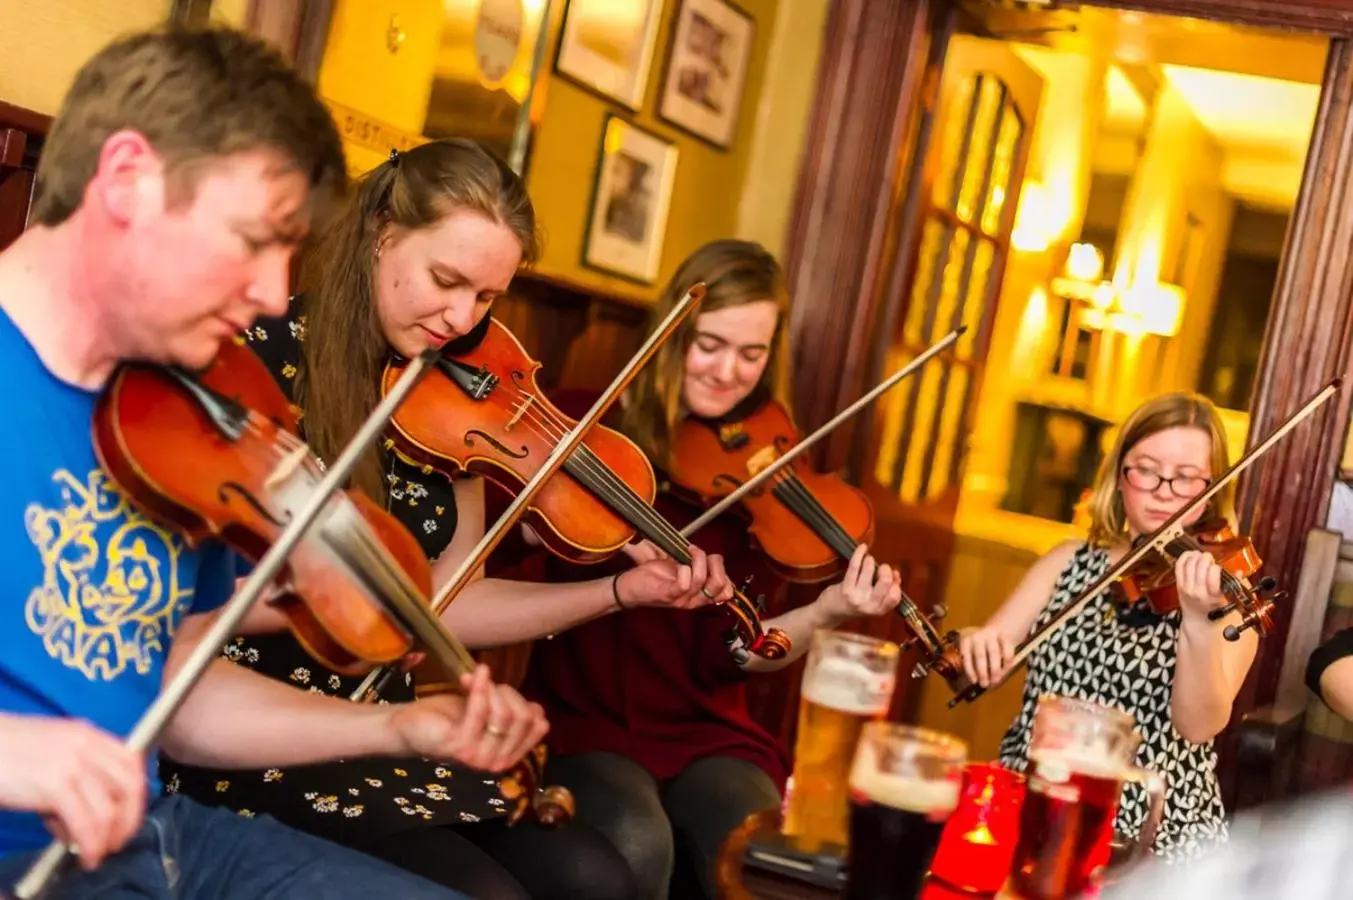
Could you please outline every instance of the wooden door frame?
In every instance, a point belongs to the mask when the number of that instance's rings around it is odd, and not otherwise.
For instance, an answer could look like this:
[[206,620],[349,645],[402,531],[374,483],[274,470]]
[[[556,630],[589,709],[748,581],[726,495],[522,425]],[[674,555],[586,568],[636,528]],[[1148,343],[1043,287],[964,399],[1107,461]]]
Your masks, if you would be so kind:
[[[826,27],[818,85],[786,247],[785,262],[794,303],[790,324],[797,372],[831,374],[798,380],[797,413],[806,428],[820,424],[877,380],[874,321],[894,322],[899,311],[885,276],[892,223],[908,177],[918,169],[917,133],[938,82],[944,42],[931,39],[953,6],[946,0],[899,4],[894,0],[834,0]],[[1251,409],[1250,437],[1263,436],[1336,375],[1349,376],[1353,342],[1353,42],[1353,0],[1092,0],[1092,5],[1325,33],[1331,40],[1318,111],[1269,319]],[[1268,574],[1295,585],[1309,529],[1324,526],[1347,430],[1352,388],[1298,429],[1239,481],[1238,502],[1242,528],[1251,529]],[[1281,670],[1291,608],[1281,606],[1235,707],[1236,718],[1273,700]],[[870,433],[858,423],[843,425],[818,462],[838,466]],[[870,90],[849,90],[862,71],[874,74]]]

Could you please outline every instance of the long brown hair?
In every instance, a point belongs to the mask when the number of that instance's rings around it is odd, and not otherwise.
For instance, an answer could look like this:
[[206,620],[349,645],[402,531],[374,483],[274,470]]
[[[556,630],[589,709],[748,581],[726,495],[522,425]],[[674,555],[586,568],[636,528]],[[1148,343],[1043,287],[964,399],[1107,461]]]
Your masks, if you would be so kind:
[[[1101,463],[1091,492],[1089,542],[1099,546],[1107,546],[1124,536],[1127,523],[1124,505],[1119,483],[1126,455],[1136,444],[1153,435],[1175,427],[1193,427],[1208,433],[1211,440],[1211,468],[1213,477],[1221,475],[1229,466],[1227,439],[1222,422],[1213,404],[1206,397],[1190,393],[1172,393],[1158,396],[1143,403],[1121,425],[1112,448]],[[1210,500],[1210,508],[1215,515],[1234,523],[1234,481]]]
[[707,243],[688,257],[674,274],[651,313],[650,328],[660,323],[693,285],[703,282],[709,289],[705,300],[686,318],[631,383],[622,420],[622,428],[660,468],[668,465],[673,432],[683,412],[682,399],[685,360],[696,333],[696,319],[701,313],[773,299],[779,309],[779,318],[760,386],[770,389],[771,396],[789,409],[787,356],[784,337],[789,300],[781,267],[774,257],[758,243],[729,239]]
[[[320,235],[303,265],[301,282],[305,291],[305,337],[296,385],[296,402],[304,412],[303,424],[307,441],[322,459],[335,459],[379,401],[379,383],[390,349],[378,316],[373,292],[377,239],[387,225],[409,230],[433,227],[454,211],[470,211],[508,227],[521,242],[523,262],[533,262],[538,252],[534,210],[522,180],[500,159],[469,140],[449,139],[429,142],[385,161],[360,179],[342,211]],[[353,483],[380,501],[386,489],[374,447],[354,472]]]

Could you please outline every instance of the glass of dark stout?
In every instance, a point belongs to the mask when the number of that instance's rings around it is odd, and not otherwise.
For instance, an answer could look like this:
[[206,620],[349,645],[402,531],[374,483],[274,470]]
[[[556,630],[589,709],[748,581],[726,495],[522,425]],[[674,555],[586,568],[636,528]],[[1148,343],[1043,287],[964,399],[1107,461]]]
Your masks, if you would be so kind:
[[956,737],[923,728],[874,721],[865,725],[856,749],[849,779],[850,821],[846,900],[907,900],[918,897],[947,820],[958,803],[968,746]]
[[1114,849],[1114,824],[1124,783],[1140,784],[1148,796],[1148,813],[1132,853],[1134,859],[1150,851],[1164,808],[1165,782],[1157,773],[1133,766],[1140,738],[1133,729],[1133,717],[1122,711],[1083,700],[1048,695],[1040,698],[1032,733],[1026,794],[1021,811],[1020,832],[1006,893],[1027,900],[1060,900],[1077,897],[1096,884]]

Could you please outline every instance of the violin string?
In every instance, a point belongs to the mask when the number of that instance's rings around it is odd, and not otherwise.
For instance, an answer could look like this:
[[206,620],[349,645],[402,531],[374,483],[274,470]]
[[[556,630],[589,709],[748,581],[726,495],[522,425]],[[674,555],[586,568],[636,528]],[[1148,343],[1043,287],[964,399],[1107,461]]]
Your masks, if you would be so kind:
[[[1221,584],[1223,594],[1237,601],[1249,595],[1248,586],[1237,576],[1222,567]],[[1168,543],[1165,548],[1175,554],[1172,562],[1176,562],[1181,552],[1194,551],[1207,553],[1204,547],[1191,535],[1183,534]]]
[[[805,521],[832,551],[848,560],[855,548],[857,542],[822,505],[793,473],[781,471],[772,478],[780,483],[775,488],[784,488],[791,492],[791,497],[777,495],[781,501]],[[542,406],[539,417],[532,416],[533,420],[543,425],[547,430],[563,428],[563,424],[546,419],[541,423],[541,418],[554,415]],[[619,478],[613,488],[629,494],[645,508],[650,508]],[[515,391],[518,396],[527,398],[528,413],[536,408],[532,396],[514,386],[508,391]],[[614,475],[602,460],[595,461],[608,475]],[[675,537],[681,537],[680,532],[672,529]],[[548,435],[557,441],[561,435]]]
[[791,476],[775,488],[776,496],[809,525],[830,549],[845,560],[849,559],[859,544],[856,540],[797,477]]
[[[579,443],[572,460],[583,476],[592,480],[593,484],[585,486],[610,506],[623,519],[657,543],[667,544],[666,551],[682,562],[688,563],[690,544],[680,532],[660,515],[584,443]],[[506,393],[513,392],[526,399],[519,420],[538,435],[555,442],[562,440],[569,428],[553,420],[553,414],[536,405],[534,396],[514,387],[490,395],[492,401],[501,408],[517,413],[516,407],[499,401],[512,399]]]
[[415,586],[410,583],[406,573],[395,562],[385,545],[366,526],[366,522],[359,517],[354,532],[358,539],[355,548],[366,571],[378,573],[381,577],[381,593],[394,602],[385,604],[391,615],[412,631],[415,638],[456,674],[473,672],[475,664],[467,649],[457,640],[433,613]]

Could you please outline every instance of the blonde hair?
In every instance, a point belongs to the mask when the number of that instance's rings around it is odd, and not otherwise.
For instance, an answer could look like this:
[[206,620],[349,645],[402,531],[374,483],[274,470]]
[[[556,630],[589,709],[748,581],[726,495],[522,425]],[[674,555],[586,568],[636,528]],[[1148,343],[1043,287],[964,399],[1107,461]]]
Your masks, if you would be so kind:
[[705,300],[685,319],[631,383],[622,420],[622,431],[637,443],[660,469],[668,467],[672,437],[682,413],[682,388],[685,360],[696,333],[696,320],[700,314],[767,300],[775,301],[779,314],[766,365],[757,388],[768,388],[771,396],[789,410],[787,349],[785,337],[789,299],[781,267],[774,257],[758,243],[729,239],[708,243],[691,254],[679,267],[651,312],[650,328],[663,320],[693,285],[704,282],[708,291]]
[[[1100,465],[1089,499],[1090,525],[1088,538],[1091,544],[1105,547],[1125,535],[1126,515],[1119,484],[1126,455],[1136,445],[1146,438],[1171,428],[1192,427],[1208,433],[1211,441],[1211,475],[1216,478],[1229,467],[1227,439],[1221,420],[1213,404],[1205,397],[1191,393],[1171,393],[1152,398],[1141,405],[1122,423],[1112,448]],[[1234,481],[1211,499],[1210,506],[1213,515],[1234,523]]]

